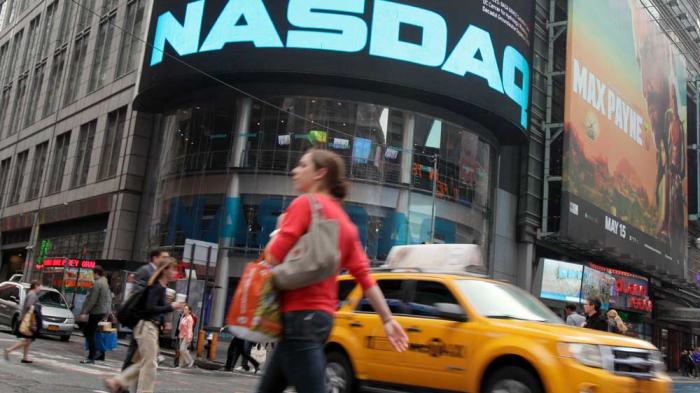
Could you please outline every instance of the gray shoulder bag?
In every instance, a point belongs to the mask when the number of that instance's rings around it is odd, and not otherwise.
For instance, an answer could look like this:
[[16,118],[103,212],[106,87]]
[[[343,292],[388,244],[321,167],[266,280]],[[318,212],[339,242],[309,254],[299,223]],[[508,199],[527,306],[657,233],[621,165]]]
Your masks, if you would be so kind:
[[283,262],[272,269],[272,276],[275,287],[280,290],[290,290],[303,288],[322,281],[338,273],[340,263],[339,238],[339,223],[335,220],[321,218],[320,211],[321,207],[317,200],[310,194],[305,194],[311,205],[311,221],[307,233],[302,236],[288,253]]

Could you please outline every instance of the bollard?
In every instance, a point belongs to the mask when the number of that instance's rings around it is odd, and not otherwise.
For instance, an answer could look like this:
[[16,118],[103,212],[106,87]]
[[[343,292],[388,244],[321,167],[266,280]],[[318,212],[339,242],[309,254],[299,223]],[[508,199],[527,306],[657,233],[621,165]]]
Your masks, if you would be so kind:
[[218,338],[218,334],[219,333],[216,332],[212,333],[212,339],[210,344],[209,353],[209,359],[210,361],[214,361],[216,360],[217,350]]
[[197,350],[197,357],[201,359],[204,355],[204,347],[206,340],[206,334],[204,330],[200,330],[198,335]]

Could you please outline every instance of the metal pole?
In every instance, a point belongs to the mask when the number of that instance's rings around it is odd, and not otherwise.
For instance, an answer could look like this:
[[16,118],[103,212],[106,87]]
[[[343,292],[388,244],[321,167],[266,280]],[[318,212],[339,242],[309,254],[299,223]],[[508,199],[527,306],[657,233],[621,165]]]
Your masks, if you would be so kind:
[[196,244],[193,243],[192,246],[190,256],[190,267],[187,281],[186,296],[186,303],[189,299],[190,287],[191,282],[192,270],[194,267],[194,257]]
[[[211,257],[211,245],[209,248],[207,261],[205,269],[206,276],[202,299],[202,313],[204,307],[205,297],[209,284],[209,276]],[[203,320],[202,323],[204,322]]]
[[[81,265],[79,261],[78,266],[78,268],[76,276],[74,292],[72,301],[72,305],[74,308],[75,304],[75,300],[78,289],[80,276],[81,269]],[[67,262],[70,260],[66,258],[67,259],[66,263]]]
[[436,208],[436,192],[438,173],[438,166],[437,168],[438,160],[438,154],[433,154],[433,174],[432,197],[432,208],[431,221],[430,240],[431,244],[434,244],[435,232]]

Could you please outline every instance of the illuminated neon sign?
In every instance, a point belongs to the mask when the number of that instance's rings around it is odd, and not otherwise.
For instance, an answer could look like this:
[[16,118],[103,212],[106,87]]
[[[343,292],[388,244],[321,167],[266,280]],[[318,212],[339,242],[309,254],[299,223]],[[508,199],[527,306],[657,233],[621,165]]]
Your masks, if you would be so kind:
[[64,267],[68,267],[75,268],[79,267],[83,269],[94,269],[96,265],[96,261],[92,260],[69,259],[65,258],[46,258],[41,265],[37,265],[37,269],[47,268]]
[[[150,62],[150,66],[155,66],[163,61],[166,41],[179,56],[222,50],[227,44],[252,43],[255,48],[276,48],[301,49],[350,53],[367,52],[369,55],[433,68],[462,77],[477,77],[483,79],[490,89],[506,96],[520,108],[520,125],[527,129],[529,96],[529,65],[525,56],[512,46],[504,46],[500,67],[489,31],[472,24],[465,27],[460,39],[448,44],[448,25],[443,16],[431,10],[386,0],[374,0],[370,25],[362,17],[366,13],[365,0],[289,0],[286,16],[291,28],[281,35],[262,0],[229,0],[205,36],[201,35],[206,0],[188,2],[183,22],[178,21],[170,11],[160,14],[157,19]],[[402,39],[400,33],[403,25],[420,29],[420,39],[415,42]],[[448,45],[454,48],[448,53]]]

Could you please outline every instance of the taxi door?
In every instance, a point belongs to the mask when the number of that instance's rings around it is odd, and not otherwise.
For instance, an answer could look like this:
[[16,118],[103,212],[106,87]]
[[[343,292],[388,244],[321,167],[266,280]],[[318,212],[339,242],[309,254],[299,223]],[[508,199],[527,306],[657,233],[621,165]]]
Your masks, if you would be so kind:
[[459,303],[458,299],[441,280],[415,280],[409,286],[408,303],[410,315],[402,325],[409,336],[409,366],[411,370],[404,383],[434,389],[463,391],[466,387],[470,364],[469,358],[475,334],[470,332],[469,322],[445,319],[437,310],[437,303],[450,304],[457,314],[464,313],[464,306]]
[[[386,337],[381,319],[374,311],[366,299],[362,298],[356,306],[355,311],[342,321],[355,336],[363,347],[358,351],[362,354],[354,360],[363,362],[362,368],[364,372],[359,375],[360,379],[400,385],[411,371],[408,364],[410,353],[399,353],[395,351]],[[377,283],[381,289],[395,318],[403,327],[407,326],[405,321],[407,310],[405,286],[406,280],[398,279],[378,279]]]

